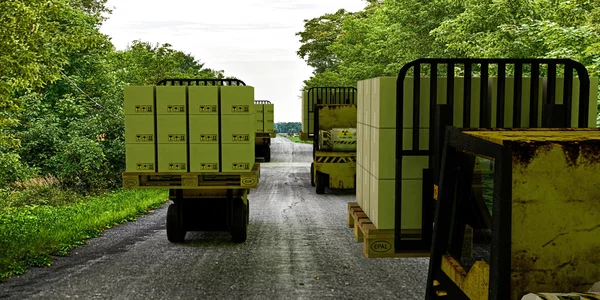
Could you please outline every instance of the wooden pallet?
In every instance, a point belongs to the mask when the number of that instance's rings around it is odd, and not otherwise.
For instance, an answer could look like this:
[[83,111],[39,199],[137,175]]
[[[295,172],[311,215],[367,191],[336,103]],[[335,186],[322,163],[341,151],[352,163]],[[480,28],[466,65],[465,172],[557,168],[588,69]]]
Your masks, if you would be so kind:
[[124,172],[122,175],[124,189],[154,189],[158,188],[163,189],[243,189],[257,188],[260,176],[260,163],[255,163],[251,172],[243,173],[199,173],[193,172],[171,173],[150,173]]
[[[356,202],[350,202],[348,205],[349,210],[348,214],[349,218],[352,217],[352,221],[348,220],[348,225],[353,225],[355,241],[364,243],[363,248],[363,254],[368,258],[396,258],[419,257],[429,257],[431,252],[417,252],[395,253],[394,242],[394,229],[377,229],[363,210]],[[405,234],[413,234],[420,235],[420,230],[407,230]]]

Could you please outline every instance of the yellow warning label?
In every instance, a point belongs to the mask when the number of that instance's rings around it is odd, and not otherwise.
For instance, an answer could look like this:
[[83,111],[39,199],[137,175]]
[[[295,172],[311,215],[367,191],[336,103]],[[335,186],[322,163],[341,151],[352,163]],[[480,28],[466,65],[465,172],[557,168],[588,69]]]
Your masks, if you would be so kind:
[[251,165],[248,163],[233,163],[232,165],[232,169],[235,170],[250,170],[249,166]]
[[168,142],[184,142],[186,141],[185,136],[185,134],[169,134],[168,137]]
[[185,105],[168,105],[167,108],[167,112],[172,113],[185,113]]
[[217,135],[215,134],[201,134],[200,137],[200,141],[206,142],[210,142],[217,141]]
[[250,135],[248,134],[233,134],[232,137],[232,141],[237,142],[242,142],[249,141],[250,137]]
[[136,136],[136,142],[152,142],[154,141],[153,136],[153,134],[139,134],[137,135]]
[[216,163],[201,163],[200,165],[200,169],[203,170],[217,170],[218,168],[218,164]]
[[337,135],[337,138],[340,139],[348,139],[353,138],[353,133],[349,131],[345,130],[341,130]]
[[236,113],[248,113],[249,111],[249,105],[232,105],[231,110],[231,112]]
[[438,185],[434,184],[434,200],[438,200],[438,197],[439,189]]
[[202,113],[216,113],[217,111],[217,106],[215,105],[201,105],[199,108],[199,112]]
[[171,170],[186,170],[186,164],[184,163],[169,163],[169,165],[168,169]]
[[154,170],[154,164],[152,163],[138,163],[136,167],[137,170]]
[[138,113],[151,113],[153,112],[153,108],[152,105],[135,105],[135,112]]

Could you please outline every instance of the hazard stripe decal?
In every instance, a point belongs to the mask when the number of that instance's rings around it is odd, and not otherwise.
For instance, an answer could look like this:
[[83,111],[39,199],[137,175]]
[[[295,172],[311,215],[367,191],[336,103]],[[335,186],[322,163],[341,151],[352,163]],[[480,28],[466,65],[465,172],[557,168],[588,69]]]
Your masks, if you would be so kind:
[[357,141],[333,141],[333,144],[351,145],[353,145],[357,144]]
[[317,163],[351,163],[356,162],[356,157],[337,157],[323,156],[321,157],[317,157]]

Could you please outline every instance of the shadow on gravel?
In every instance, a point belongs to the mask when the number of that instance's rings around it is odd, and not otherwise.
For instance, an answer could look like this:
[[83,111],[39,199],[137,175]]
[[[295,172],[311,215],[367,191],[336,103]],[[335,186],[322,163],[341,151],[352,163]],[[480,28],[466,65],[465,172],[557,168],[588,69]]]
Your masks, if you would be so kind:
[[194,231],[187,233],[184,243],[179,243],[176,245],[180,246],[194,248],[217,248],[221,249],[226,248],[243,248],[247,243],[242,243],[238,244],[231,241],[231,235],[227,232],[208,232]]

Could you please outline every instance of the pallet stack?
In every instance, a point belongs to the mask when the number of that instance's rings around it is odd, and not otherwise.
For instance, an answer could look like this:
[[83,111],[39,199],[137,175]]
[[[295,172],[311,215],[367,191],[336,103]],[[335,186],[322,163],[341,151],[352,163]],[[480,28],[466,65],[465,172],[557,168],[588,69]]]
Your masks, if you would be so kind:
[[275,132],[274,127],[274,104],[270,103],[254,103],[256,119],[256,128],[257,132],[262,133],[267,133],[272,134]]
[[251,172],[255,163],[254,158],[255,121],[254,114],[254,87],[241,86],[131,86],[125,89],[126,159],[126,172],[147,172],[170,173],[197,172],[205,173],[216,172]]

